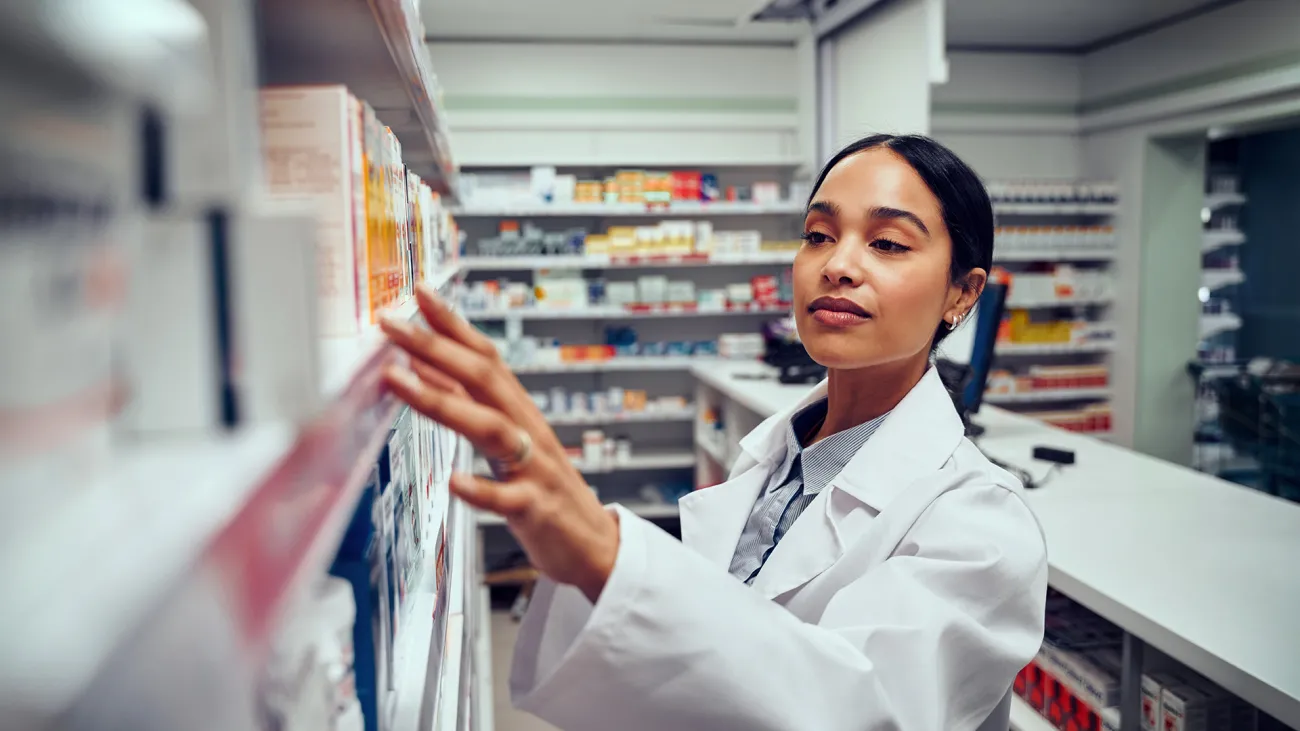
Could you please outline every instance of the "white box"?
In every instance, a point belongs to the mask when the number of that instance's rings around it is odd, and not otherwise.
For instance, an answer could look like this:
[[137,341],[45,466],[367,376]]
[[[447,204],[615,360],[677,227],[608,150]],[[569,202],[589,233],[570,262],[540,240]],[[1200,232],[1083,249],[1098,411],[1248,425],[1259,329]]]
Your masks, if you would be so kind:
[[206,215],[171,214],[151,216],[146,222],[129,292],[121,365],[130,397],[117,425],[128,434],[199,431],[233,427],[245,422],[301,421],[315,415],[321,400],[315,288],[315,226],[312,214],[305,209],[261,204],[233,213],[219,211]]
[[649,304],[661,304],[665,302],[668,288],[668,278],[661,275],[638,276],[637,285],[638,302]]
[[1098,709],[1107,708],[1118,704],[1120,691],[1118,678],[1080,654],[1056,649],[1044,643],[1037,657],[1040,666],[1060,682],[1068,686],[1075,695],[1083,699],[1093,707]]
[[353,336],[370,320],[367,284],[364,198],[358,194],[358,186],[365,185],[360,168],[362,135],[359,106],[343,86],[265,88],[261,95],[261,122],[268,194],[275,200],[305,202],[315,206],[319,217],[317,238],[319,277],[320,332],[326,336]]
[[213,64],[213,83],[202,107],[168,117],[165,138],[166,204],[195,211],[208,206],[228,206],[257,192],[262,179],[257,120],[257,47],[253,3],[249,0],[191,0],[191,4],[203,17],[206,23]]
[[241,421],[261,423],[282,420],[300,423],[318,413],[322,400],[317,282],[317,219],[314,211],[308,206],[267,202],[250,204],[232,220],[230,271]]
[[129,285],[121,365],[129,395],[118,424],[132,434],[206,430],[222,424],[222,353],[215,332],[217,276],[213,269],[209,221],[197,215],[151,216],[143,225],[141,242]]

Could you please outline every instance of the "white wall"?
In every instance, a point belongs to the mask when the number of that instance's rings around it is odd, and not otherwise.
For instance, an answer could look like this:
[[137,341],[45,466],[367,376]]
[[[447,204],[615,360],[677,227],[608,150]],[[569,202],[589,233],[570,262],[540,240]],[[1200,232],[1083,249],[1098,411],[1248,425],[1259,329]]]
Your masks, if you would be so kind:
[[836,149],[853,140],[872,133],[928,133],[930,126],[930,92],[932,56],[929,46],[933,39],[929,22],[932,5],[922,0],[898,0],[873,9],[831,38],[833,44],[834,136]]
[[932,134],[971,164],[986,180],[1007,179],[1076,179],[1080,177],[1081,151],[1077,110],[1081,99],[1081,59],[1077,56],[1058,54],[979,52],[950,52],[949,57],[950,81],[932,88]]
[[690,45],[458,42],[429,44],[433,65],[444,90],[455,155],[462,166],[551,164],[584,165],[632,164],[659,165],[797,164],[802,162],[800,66],[794,45]]
[[1189,113],[1245,103],[1268,95],[1295,94],[1300,86],[1300,4],[1292,0],[1244,0],[1218,10],[1088,55],[1083,65],[1084,126],[1091,129],[1151,123]]

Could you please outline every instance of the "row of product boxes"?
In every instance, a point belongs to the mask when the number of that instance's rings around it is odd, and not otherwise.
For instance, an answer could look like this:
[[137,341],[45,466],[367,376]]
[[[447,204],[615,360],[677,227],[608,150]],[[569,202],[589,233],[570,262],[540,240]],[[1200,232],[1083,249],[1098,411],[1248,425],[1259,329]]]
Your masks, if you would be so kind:
[[1098,364],[1086,365],[1054,366],[1031,366],[1025,373],[1017,373],[1007,370],[990,371],[986,393],[1000,395],[1014,395],[1046,390],[1081,389],[1105,388],[1109,383],[1109,375],[1107,366]]
[[754,304],[776,308],[792,299],[793,287],[789,269],[780,275],[758,275],[745,282],[735,282],[722,287],[698,289],[693,281],[672,279],[662,275],[641,276],[634,281],[610,281],[604,278],[584,278],[579,271],[557,270],[537,271],[532,284],[509,280],[479,280],[465,287],[460,296],[460,305],[464,312],[531,309],[578,311],[598,307],[622,307],[632,311],[651,310],[656,306],[673,305],[703,310],[722,311],[739,306]]
[[313,205],[318,217],[318,286],[321,334],[328,336],[348,336],[375,322],[378,313],[412,295],[414,285],[456,256],[460,234],[443,199],[403,164],[398,138],[379,121],[373,109],[341,86],[269,87],[261,91],[260,118],[267,192],[272,199],[304,202]]
[[293,609],[279,629],[258,688],[264,710],[265,730],[329,728],[352,731],[383,731],[390,728],[398,684],[395,650],[410,619],[411,595],[415,584],[432,571],[435,591],[445,591],[446,520],[449,504],[448,481],[454,465],[457,438],[451,431],[408,409],[398,417],[373,467],[327,577]]

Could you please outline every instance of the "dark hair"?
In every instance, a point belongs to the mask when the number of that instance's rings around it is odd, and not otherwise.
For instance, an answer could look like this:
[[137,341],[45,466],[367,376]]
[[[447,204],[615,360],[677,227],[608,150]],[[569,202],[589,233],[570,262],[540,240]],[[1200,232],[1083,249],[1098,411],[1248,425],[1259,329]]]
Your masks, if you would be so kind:
[[[857,140],[836,153],[822,169],[812,189],[808,203],[812,201],[827,175],[840,161],[856,153],[875,148],[886,148],[899,155],[916,171],[939,202],[941,213],[952,243],[950,278],[953,283],[962,283],[970,269],[981,268],[989,272],[992,266],[994,227],[992,206],[986,190],[977,174],[953,152],[931,138],[919,135],[876,134]],[[940,322],[932,342],[932,350],[949,334],[947,327]]]

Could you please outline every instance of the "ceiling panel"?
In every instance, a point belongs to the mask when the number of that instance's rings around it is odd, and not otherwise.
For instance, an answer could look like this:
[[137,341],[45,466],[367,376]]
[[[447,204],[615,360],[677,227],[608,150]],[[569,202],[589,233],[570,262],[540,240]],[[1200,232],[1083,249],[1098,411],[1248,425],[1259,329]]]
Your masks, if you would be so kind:
[[802,26],[794,23],[750,23],[746,20],[767,5],[765,0],[606,0],[424,0],[423,15],[427,33],[434,38],[605,39],[696,40],[793,40],[800,33]]
[[948,0],[946,32],[949,45],[962,46],[1081,48],[1116,35],[1204,7],[1222,4],[1205,0]]

